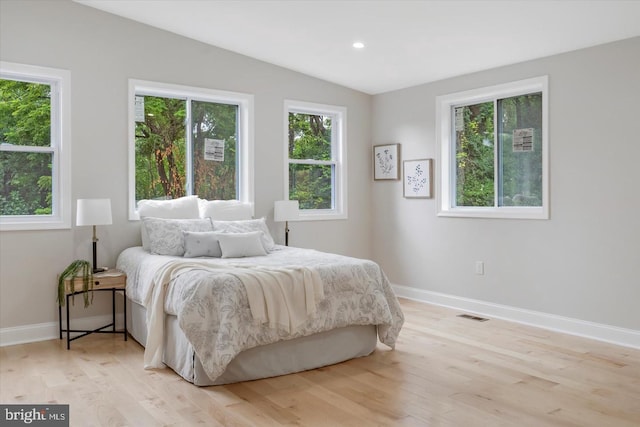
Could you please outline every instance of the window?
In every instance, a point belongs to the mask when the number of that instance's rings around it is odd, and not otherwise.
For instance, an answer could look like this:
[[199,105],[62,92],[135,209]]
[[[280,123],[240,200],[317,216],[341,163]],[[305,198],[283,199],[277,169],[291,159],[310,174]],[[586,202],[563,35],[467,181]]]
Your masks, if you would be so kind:
[[469,217],[549,219],[548,180],[547,76],[491,87],[437,97],[437,131],[440,161],[438,203],[440,216],[460,216]]
[[70,174],[70,108],[68,92],[70,85],[70,72],[63,70],[0,62],[0,176],[0,230],[22,230],[71,228]]
[[206,200],[240,200],[253,203],[253,150],[252,121],[253,99],[251,95],[132,80],[130,84],[130,183],[130,219],[138,219],[136,208],[137,201],[144,199],[171,199],[194,194]]
[[298,200],[300,208],[300,219],[343,219],[347,217],[346,198],[346,140],[345,136],[346,120],[346,108],[340,107],[292,101],[285,101],[285,122],[286,146],[285,199]]

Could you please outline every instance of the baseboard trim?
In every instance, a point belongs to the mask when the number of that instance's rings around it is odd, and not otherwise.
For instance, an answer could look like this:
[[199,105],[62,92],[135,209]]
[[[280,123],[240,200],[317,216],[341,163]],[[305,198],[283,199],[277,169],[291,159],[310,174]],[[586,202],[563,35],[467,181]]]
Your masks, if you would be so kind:
[[515,322],[541,328],[602,341],[631,348],[640,349],[640,331],[628,329],[571,318],[540,312],[476,300],[394,284],[392,286],[397,296],[418,301],[451,308],[463,311]]
[[[59,339],[59,327],[58,322],[48,322],[44,323],[36,324],[5,328],[0,329],[0,347],[55,339]],[[76,318],[72,319],[72,327],[75,329],[94,329],[103,325],[111,323],[113,317],[109,314],[104,315]],[[124,321],[124,315],[119,313],[116,317],[116,324],[119,329]],[[71,334],[73,336],[79,334]]]
[[[541,328],[597,340],[632,348],[640,349],[640,331],[601,324],[540,312],[492,303],[394,284],[392,286],[397,296],[418,301],[515,322]],[[58,322],[44,323],[5,328],[0,329],[0,347],[54,339],[59,337]],[[90,329],[111,322],[111,315],[96,316],[73,319],[73,328]],[[121,325],[123,321],[123,315],[119,313],[116,317],[117,324]]]

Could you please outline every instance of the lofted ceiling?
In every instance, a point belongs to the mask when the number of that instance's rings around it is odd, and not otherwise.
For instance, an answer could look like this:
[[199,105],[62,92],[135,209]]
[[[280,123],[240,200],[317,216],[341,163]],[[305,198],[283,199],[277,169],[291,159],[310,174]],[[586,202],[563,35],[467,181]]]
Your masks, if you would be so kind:
[[[370,94],[375,94],[632,37],[640,36],[640,1],[592,0],[415,0],[411,1],[323,0],[304,1],[230,0],[73,0],[79,3],[264,61]],[[357,41],[364,43],[364,47],[358,50],[351,45]]]

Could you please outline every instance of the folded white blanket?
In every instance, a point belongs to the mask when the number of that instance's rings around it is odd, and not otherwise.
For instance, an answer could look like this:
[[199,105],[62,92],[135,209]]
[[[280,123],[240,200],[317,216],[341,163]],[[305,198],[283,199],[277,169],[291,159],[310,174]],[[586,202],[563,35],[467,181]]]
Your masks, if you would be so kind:
[[226,272],[235,276],[243,283],[246,289],[252,316],[258,324],[268,323],[270,327],[281,329],[289,333],[293,333],[307,320],[309,316],[315,314],[317,302],[324,298],[324,292],[322,282],[319,275],[315,270],[304,267],[294,267],[282,268],[253,266],[249,267],[239,268]]
[[218,265],[214,263],[183,261],[169,261],[155,274],[151,291],[145,297],[144,303],[147,308],[147,339],[144,356],[144,368],[157,368],[162,367],[164,327],[164,301],[169,282],[180,275],[192,270],[202,270],[233,275],[239,279],[245,287],[252,315],[255,322],[261,324],[268,323],[269,327],[281,329],[292,334],[305,323],[309,316],[315,314],[318,301],[324,299],[324,288],[318,272],[308,267],[289,267],[285,268],[241,265]]

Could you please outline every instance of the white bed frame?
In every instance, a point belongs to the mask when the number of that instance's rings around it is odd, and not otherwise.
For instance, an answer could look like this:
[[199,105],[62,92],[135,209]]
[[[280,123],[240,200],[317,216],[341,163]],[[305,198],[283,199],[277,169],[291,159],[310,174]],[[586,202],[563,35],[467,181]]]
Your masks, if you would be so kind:
[[[184,334],[178,325],[177,317],[173,315],[165,315],[164,363],[186,380],[198,386],[218,385],[264,378],[294,373],[342,362],[350,359],[369,355],[375,350],[377,343],[377,329],[375,325],[350,326],[295,339],[275,343],[246,350],[237,355],[220,377],[212,381],[206,374],[198,357]],[[130,299],[127,304],[128,329],[132,337],[144,346],[146,342],[147,333],[146,322],[146,308]]]

